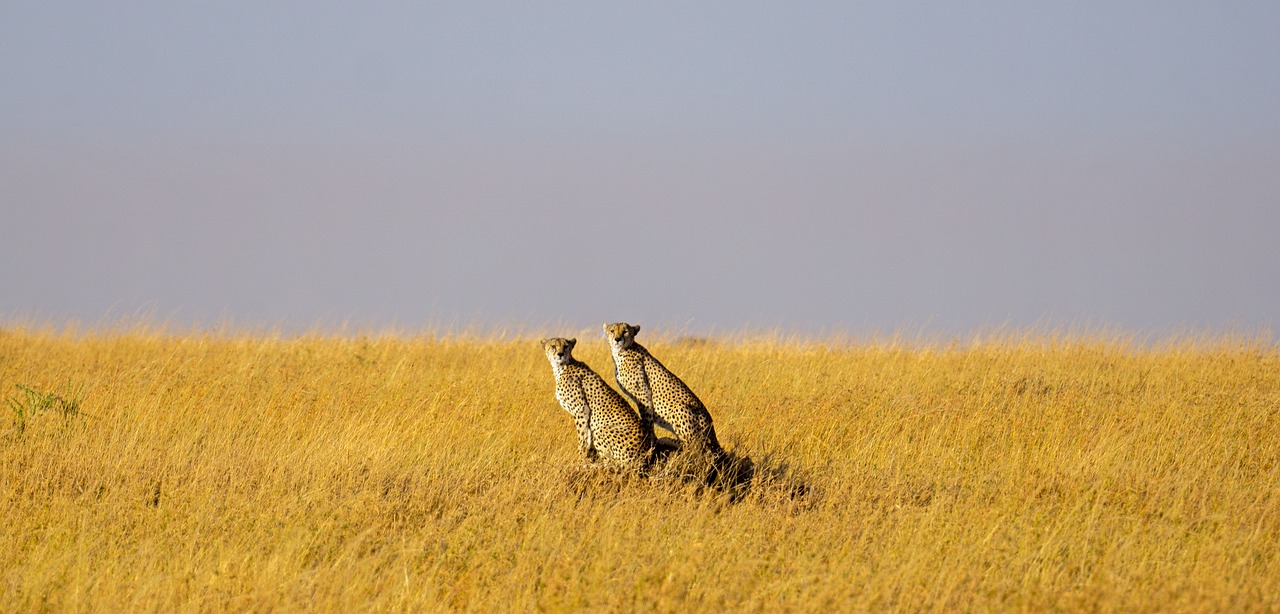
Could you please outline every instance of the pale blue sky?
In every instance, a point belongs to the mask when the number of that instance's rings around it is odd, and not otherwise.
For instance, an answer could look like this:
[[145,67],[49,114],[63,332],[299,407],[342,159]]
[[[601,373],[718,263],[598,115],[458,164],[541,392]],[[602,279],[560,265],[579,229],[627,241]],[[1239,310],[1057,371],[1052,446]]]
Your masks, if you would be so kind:
[[482,3],[345,5],[333,3],[9,3],[0,13],[0,316],[102,322],[144,311],[181,323],[223,319],[295,329],[344,321],[362,327],[562,322],[568,328],[624,319],[671,331],[732,330],[748,326],[810,332],[838,329],[855,333],[922,328],[956,334],[991,325],[1106,325],[1158,335],[1181,329],[1261,331],[1275,326],[1280,290],[1280,4],[1265,2],[1060,3],[643,3]]

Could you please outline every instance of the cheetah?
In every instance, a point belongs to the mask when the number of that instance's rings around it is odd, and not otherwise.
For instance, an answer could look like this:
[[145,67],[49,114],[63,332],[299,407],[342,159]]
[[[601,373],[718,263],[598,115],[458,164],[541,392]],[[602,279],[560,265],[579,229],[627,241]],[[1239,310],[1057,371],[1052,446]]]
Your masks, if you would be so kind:
[[643,472],[652,460],[655,444],[652,423],[644,419],[643,412],[636,412],[623,398],[586,364],[573,358],[571,353],[577,339],[552,338],[542,339],[540,343],[553,369],[556,381],[555,395],[562,407],[573,416],[581,453],[588,463],[600,461]]
[[609,342],[615,364],[615,378],[620,388],[636,403],[646,420],[673,432],[684,447],[699,448],[708,452],[717,460],[723,458],[725,454],[717,439],[710,414],[703,404],[685,383],[664,366],[634,339],[641,327],[619,322],[604,325],[604,332]]

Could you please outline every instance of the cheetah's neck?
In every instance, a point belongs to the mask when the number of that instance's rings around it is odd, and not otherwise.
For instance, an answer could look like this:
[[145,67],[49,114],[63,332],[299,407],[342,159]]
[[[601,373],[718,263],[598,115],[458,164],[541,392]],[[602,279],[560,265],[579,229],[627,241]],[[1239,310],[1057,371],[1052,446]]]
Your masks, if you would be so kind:
[[566,371],[571,367],[580,364],[575,360],[567,360],[560,363],[554,363],[552,364],[554,375],[558,381]]
[[634,354],[643,357],[649,355],[646,349],[638,343],[633,342],[628,348],[614,348],[614,356],[616,360],[630,354]]

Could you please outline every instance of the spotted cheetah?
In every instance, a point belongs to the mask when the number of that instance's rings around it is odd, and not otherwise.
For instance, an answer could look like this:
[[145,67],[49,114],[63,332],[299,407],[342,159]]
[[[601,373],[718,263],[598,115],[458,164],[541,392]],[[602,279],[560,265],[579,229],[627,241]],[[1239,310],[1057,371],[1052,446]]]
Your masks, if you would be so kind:
[[619,322],[604,325],[604,332],[609,342],[615,364],[615,375],[618,385],[637,405],[646,419],[673,432],[685,447],[699,448],[708,452],[718,459],[725,455],[717,439],[711,416],[703,404],[685,383],[664,366],[634,339],[641,327]]
[[638,414],[623,398],[586,364],[573,358],[571,353],[577,339],[552,338],[542,339],[540,343],[553,369],[556,381],[555,394],[561,406],[573,416],[583,457],[590,463],[600,460],[630,469],[643,471],[651,461],[655,444],[652,422],[645,420],[642,412]]

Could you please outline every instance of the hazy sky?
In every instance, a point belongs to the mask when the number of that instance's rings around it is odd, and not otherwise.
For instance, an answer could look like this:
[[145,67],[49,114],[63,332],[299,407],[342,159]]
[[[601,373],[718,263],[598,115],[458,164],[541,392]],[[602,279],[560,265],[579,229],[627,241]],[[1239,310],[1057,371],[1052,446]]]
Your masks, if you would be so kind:
[[230,321],[295,329],[345,322],[364,327],[563,322],[565,329],[622,319],[669,331],[733,330],[746,327],[863,332],[927,329],[959,334],[990,325],[1108,325],[1156,335],[1179,329],[1260,331],[1277,325],[1280,290],[1280,2],[957,2],[707,3],[206,3],[4,2],[0,12],[0,316],[107,323],[143,312],[178,323]]

